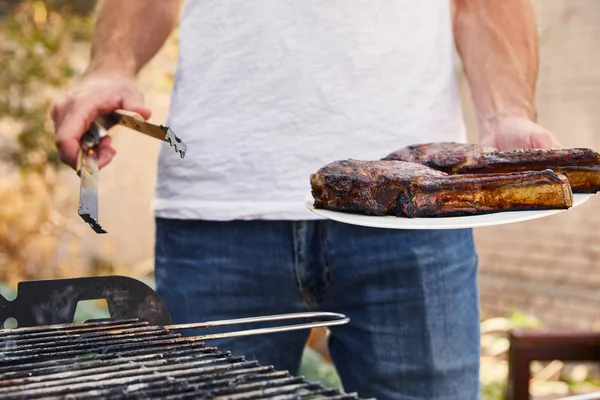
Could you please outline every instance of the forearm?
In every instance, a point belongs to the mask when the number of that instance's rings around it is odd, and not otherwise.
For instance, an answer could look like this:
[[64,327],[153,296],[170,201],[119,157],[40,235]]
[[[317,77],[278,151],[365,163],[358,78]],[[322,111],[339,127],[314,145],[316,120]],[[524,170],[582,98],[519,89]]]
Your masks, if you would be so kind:
[[535,121],[537,116],[534,103],[535,89],[538,73],[538,38],[534,10],[529,0],[455,0],[454,19],[454,31],[456,44],[471,91],[479,124],[484,125],[503,117],[520,117]]
[[92,41],[91,60],[86,74],[101,72],[118,73],[134,77],[139,71],[161,48],[176,25],[179,13],[180,0],[101,0],[98,7],[97,19]]

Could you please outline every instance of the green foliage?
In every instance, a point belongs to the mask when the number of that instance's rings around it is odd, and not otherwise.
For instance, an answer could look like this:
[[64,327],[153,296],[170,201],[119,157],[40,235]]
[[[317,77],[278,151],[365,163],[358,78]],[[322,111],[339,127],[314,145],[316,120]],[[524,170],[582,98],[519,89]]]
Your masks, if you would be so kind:
[[88,320],[110,318],[110,311],[109,313],[106,300],[89,300],[87,301],[80,301],[77,305],[74,317],[73,322],[84,322]]
[[16,288],[13,288],[6,284],[2,282],[0,282],[0,295],[4,296],[7,300],[12,301],[15,297],[16,299],[17,293]]
[[527,315],[521,312],[517,311],[513,311],[513,312],[509,314],[508,319],[511,321],[515,328],[539,328],[542,326],[542,322],[537,318],[533,316]]
[[90,15],[93,11],[95,7],[96,1],[86,0],[45,0],[44,2],[47,9],[54,11],[59,11],[62,13],[68,13],[77,15],[82,16],[86,16]]
[[506,382],[502,381],[496,381],[482,386],[482,400],[504,400],[505,393],[506,387]]
[[[61,211],[72,206],[69,197],[59,185],[58,167],[62,165],[59,161],[54,143],[54,127],[50,117],[50,108],[55,99],[78,73],[76,60],[80,59],[79,66],[84,65],[81,59],[82,51],[88,54],[93,22],[90,12],[97,1],[63,0],[42,1],[36,0],[0,0],[0,205],[0,279],[11,285],[22,280],[60,277],[73,273],[75,266],[81,265],[79,235]],[[56,258],[60,248],[65,250],[69,257]],[[88,9],[81,8],[83,3],[88,3]]]
[[70,54],[75,43],[81,39],[87,39],[91,36],[92,21],[88,14],[75,13],[73,4],[81,2],[74,1],[58,0],[48,2],[24,0],[10,10],[11,15],[0,20],[0,89],[0,120],[7,120],[17,131],[12,135],[16,140],[16,147],[6,156],[18,166],[26,170],[42,171],[47,167],[55,168],[60,165],[54,144],[54,129],[49,117],[49,111],[57,89],[64,87],[75,72],[71,66]]
[[303,355],[299,374],[303,376],[308,380],[314,382],[318,382],[328,387],[343,390],[340,378],[339,377],[334,366],[325,362],[322,356],[317,352],[309,347],[305,347]]

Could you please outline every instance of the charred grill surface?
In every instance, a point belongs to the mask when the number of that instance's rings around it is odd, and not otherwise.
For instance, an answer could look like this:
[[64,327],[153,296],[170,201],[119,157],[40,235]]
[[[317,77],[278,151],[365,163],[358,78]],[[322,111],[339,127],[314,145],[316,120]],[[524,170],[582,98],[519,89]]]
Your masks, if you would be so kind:
[[282,400],[319,399],[359,399],[356,393],[343,393],[276,369],[214,347],[209,347],[197,337],[185,337],[144,321],[133,319],[91,323],[58,325],[0,330],[0,398],[5,399],[240,399],[278,399]]
[[551,168],[554,172],[566,174],[572,189],[573,193],[595,193],[600,190],[600,154],[590,149],[582,148],[554,149],[521,149],[505,151],[498,151],[494,148],[470,144],[445,142],[414,145],[405,147],[386,156],[382,160],[396,160],[416,162],[450,174],[499,173],[504,173],[524,171],[539,171]]
[[450,175],[418,163],[399,161],[370,161],[345,160],[332,162],[310,176],[315,208],[319,208],[372,215],[390,215],[410,217],[441,217],[485,214],[502,211],[521,210],[564,209],[570,208],[573,204],[572,193],[566,176],[556,173],[551,170],[490,174]]

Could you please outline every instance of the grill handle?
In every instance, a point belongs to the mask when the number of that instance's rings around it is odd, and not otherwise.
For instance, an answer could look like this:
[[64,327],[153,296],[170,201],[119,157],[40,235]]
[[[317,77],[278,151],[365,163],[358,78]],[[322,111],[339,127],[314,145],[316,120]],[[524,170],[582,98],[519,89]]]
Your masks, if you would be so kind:
[[262,322],[271,322],[295,319],[299,319],[316,318],[321,320],[308,323],[295,324],[272,327],[251,329],[204,335],[196,337],[199,340],[207,340],[255,335],[266,334],[322,327],[327,327],[341,325],[348,323],[351,319],[343,314],[328,312],[304,312],[255,317],[222,320],[200,323],[196,323],[169,325],[163,327],[168,330],[180,330],[206,328],[239,324],[246,324]]

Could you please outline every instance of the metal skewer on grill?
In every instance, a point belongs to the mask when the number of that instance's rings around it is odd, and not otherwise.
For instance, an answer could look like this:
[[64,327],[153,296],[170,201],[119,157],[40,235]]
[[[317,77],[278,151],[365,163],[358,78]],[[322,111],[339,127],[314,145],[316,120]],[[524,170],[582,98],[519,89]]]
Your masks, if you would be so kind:
[[82,138],[77,170],[81,180],[80,185],[80,199],[78,209],[78,214],[98,235],[107,232],[99,223],[98,214],[98,151],[100,139],[108,134],[109,129],[117,125],[121,125],[159,140],[169,143],[183,159],[187,151],[187,146],[169,127],[155,125],[144,121],[142,117],[135,113],[120,110],[116,110],[110,114],[96,118]]
[[260,322],[273,322],[292,319],[318,319],[323,320],[299,324],[236,331],[198,336],[199,340],[206,340],[236,337],[283,332],[297,330],[336,326],[348,323],[351,320],[343,314],[328,312],[307,312],[303,313],[295,313],[243,318],[223,320],[199,323],[178,324],[162,326],[166,330],[183,330],[214,327],[231,325],[257,323]]

